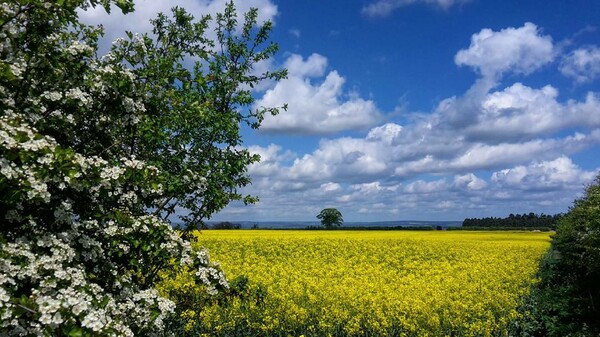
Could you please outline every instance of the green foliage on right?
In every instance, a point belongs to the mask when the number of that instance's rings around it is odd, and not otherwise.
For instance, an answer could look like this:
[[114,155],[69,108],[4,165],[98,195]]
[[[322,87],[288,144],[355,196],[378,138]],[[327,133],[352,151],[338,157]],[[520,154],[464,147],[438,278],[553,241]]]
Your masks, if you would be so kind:
[[583,197],[575,201],[573,207],[560,221],[549,252],[541,262],[539,274],[540,282],[532,291],[523,308],[525,318],[515,325],[515,334],[523,336],[542,336],[555,337],[578,336],[600,336],[600,174],[593,183],[587,187]]

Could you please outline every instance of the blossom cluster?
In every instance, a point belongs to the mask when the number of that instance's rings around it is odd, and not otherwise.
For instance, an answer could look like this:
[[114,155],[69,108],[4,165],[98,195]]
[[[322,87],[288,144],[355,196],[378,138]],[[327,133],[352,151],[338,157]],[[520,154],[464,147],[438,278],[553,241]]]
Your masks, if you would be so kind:
[[[199,281],[205,284],[210,294],[229,285],[217,265],[211,263],[205,251],[193,252],[190,243],[184,240],[170,225],[151,215],[133,214],[138,196],[154,194],[154,190],[139,182],[131,191],[125,188],[133,172],[150,179],[157,169],[133,158],[125,159],[117,165],[109,165],[107,161],[94,157],[87,157],[62,149],[53,138],[41,136],[35,129],[14,122],[16,116],[0,118],[1,186],[3,192],[12,192],[12,198],[4,200],[8,209],[4,215],[4,223],[15,230],[2,233],[9,242],[0,248],[0,327],[16,335],[33,335],[71,326],[101,333],[129,336],[135,331],[160,331],[165,317],[174,312],[174,304],[151,288],[142,289],[138,285],[144,270],[154,263],[176,258],[182,263],[195,268]],[[79,192],[86,195],[86,207],[93,205],[102,206],[107,214],[120,214],[121,217],[82,218],[75,210],[82,209],[75,198]],[[138,266],[131,266],[118,260],[129,256],[142,258]]]

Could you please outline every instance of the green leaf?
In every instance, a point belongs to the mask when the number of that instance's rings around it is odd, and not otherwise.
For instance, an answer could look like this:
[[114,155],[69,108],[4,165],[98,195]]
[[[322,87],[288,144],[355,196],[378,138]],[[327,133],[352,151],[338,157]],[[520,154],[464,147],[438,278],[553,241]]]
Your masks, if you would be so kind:
[[84,329],[79,327],[73,326],[68,333],[68,336],[73,337],[82,337],[84,334]]

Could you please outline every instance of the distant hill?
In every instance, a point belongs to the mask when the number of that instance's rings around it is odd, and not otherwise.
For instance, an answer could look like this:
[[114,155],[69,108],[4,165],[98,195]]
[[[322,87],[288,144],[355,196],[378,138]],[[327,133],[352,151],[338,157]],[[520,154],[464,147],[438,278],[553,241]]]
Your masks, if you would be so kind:
[[[462,221],[412,221],[387,221],[365,222],[344,222],[343,227],[395,227],[399,226],[406,227],[432,227],[441,226],[445,228],[450,227],[459,227],[462,225]],[[235,224],[240,224],[242,229],[248,229],[253,228],[256,224],[259,228],[266,229],[303,229],[310,226],[319,226],[322,224],[318,221],[228,221]],[[207,224],[210,228],[212,224],[222,222],[220,221],[208,221]]]

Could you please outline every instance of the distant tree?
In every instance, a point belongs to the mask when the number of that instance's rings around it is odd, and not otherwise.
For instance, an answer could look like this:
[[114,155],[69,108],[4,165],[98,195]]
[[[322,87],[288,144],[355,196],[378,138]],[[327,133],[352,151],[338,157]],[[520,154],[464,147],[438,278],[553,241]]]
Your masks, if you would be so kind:
[[241,224],[237,224],[226,221],[224,222],[220,222],[212,225],[212,229],[241,229]]
[[327,228],[340,227],[343,223],[343,219],[342,215],[340,211],[334,208],[324,208],[316,217],[321,220],[322,225]]

